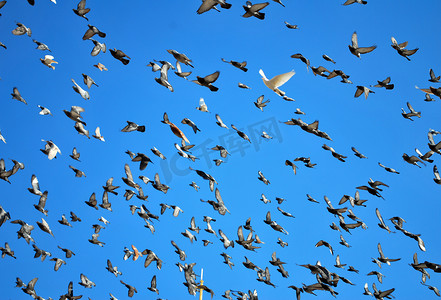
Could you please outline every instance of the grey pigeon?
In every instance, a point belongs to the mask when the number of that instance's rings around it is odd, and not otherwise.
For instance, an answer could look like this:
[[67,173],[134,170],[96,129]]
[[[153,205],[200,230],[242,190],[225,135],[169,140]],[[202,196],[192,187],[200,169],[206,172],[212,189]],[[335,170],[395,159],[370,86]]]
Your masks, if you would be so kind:
[[96,85],[98,88],[98,86],[93,79],[89,76],[83,73],[82,75],[83,77],[84,85],[85,83],[88,88],[91,88],[92,85]]
[[94,46],[91,52],[91,56],[96,56],[102,51],[104,54],[107,50],[107,47],[105,43],[102,43],[98,41],[91,38],[88,39],[91,40],[93,42]]
[[130,61],[131,58],[127,55],[121,50],[114,48],[109,50],[112,56],[116,59],[120,61],[125,65],[127,65]]
[[105,33],[100,31],[97,27],[90,25],[87,26],[89,27],[88,29],[85,33],[82,39],[85,40],[89,39],[90,38],[96,34],[98,34],[100,37],[105,38],[106,36],[106,34]]
[[271,102],[270,101],[270,100],[263,101],[264,99],[264,95],[261,95],[256,101],[255,103],[254,101],[254,105],[263,112],[263,107],[266,107],[267,103]]
[[265,13],[261,13],[260,10],[264,9],[265,7],[269,5],[269,2],[254,4],[254,5],[249,1],[247,1],[245,6],[244,4],[243,7],[245,11],[245,14],[241,16],[247,18],[248,18],[253,16],[261,20],[263,20],[265,17]]
[[80,280],[79,285],[84,286],[86,288],[91,288],[95,286],[96,286],[96,284],[87,278],[84,274],[80,274]]
[[356,3],[366,5],[367,3],[367,1],[363,0],[348,0],[344,3],[342,4],[345,5],[350,5]]
[[356,32],[353,32],[351,40],[352,44],[348,46],[351,53],[356,56],[360,58],[361,58],[361,54],[365,54],[373,51],[378,46],[363,47],[359,47],[358,44],[358,37]]
[[78,3],[77,8],[78,9],[73,9],[74,13],[79,16],[87,20],[88,22],[88,18],[85,16],[89,11],[90,13],[90,9],[85,7],[86,5],[86,0],[82,0]]
[[197,76],[197,80],[193,80],[192,82],[196,83],[202,86],[204,86],[210,89],[210,91],[214,92],[218,91],[218,88],[212,85],[218,78],[220,74],[220,71],[217,71],[213,73],[204,77],[201,77]]
[[407,41],[399,44],[398,43],[394,37],[391,37],[392,45],[390,46],[396,50],[397,50],[398,54],[404,57],[409,61],[410,61],[409,57],[407,56],[410,56],[414,54],[418,51],[419,48],[416,48],[411,50],[405,49],[408,43]]
[[196,13],[201,14],[210,10],[210,9],[214,9],[218,11],[219,11],[216,6],[219,4],[223,9],[227,9],[231,8],[232,5],[228,3],[224,0],[202,0],[203,3],[201,5],[198,9]]
[[[187,57],[186,55],[175,50],[170,50],[172,49],[166,51],[168,52],[173,55],[173,56],[178,62],[182,63],[191,67],[193,67],[192,63],[191,65],[192,60]],[[214,2],[222,2],[225,0],[214,0]],[[213,2],[213,0],[208,0],[208,2]]]
[[15,35],[22,35],[26,34],[30,37],[32,33],[31,29],[25,26],[24,24],[20,23],[16,23],[17,27],[11,32]]
[[89,131],[85,129],[83,123],[77,122],[76,122],[74,126],[75,129],[77,130],[78,134],[86,136],[89,140],[90,139],[89,132]]
[[51,51],[47,45],[38,41],[34,39],[33,38],[33,42],[37,44],[37,48],[36,49],[44,51],[46,50],[50,52],[51,52]]
[[226,63],[228,63],[237,68],[245,72],[249,71],[248,70],[246,67],[247,63],[246,61],[240,62],[235,61],[231,60],[232,61],[227,61],[223,58],[221,58],[222,61]]
[[24,103],[25,104],[27,104],[26,100],[23,98],[18,90],[18,88],[14,87],[13,89],[13,93],[11,94],[12,98]]
[[419,112],[415,111],[409,102],[407,102],[407,106],[410,111],[409,113],[405,113],[407,112],[402,108],[401,107],[402,112],[402,116],[406,119],[413,121],[412,117],[416,117],[421,118],[421,112]]

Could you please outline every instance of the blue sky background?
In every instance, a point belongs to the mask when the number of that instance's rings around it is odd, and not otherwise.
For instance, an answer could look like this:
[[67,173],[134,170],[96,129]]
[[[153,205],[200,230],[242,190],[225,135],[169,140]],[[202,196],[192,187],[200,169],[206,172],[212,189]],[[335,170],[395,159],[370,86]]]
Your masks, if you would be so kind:
[[[341,6],[344,1],[284,1],[285,8],[271,0],[264,20],[242,18],[242,2],[234,1],[231,9],[195,14],[202,1],[87,1],[89,23],[71,12],[78,2],[39,0],[33,8],[24,1],[10,1],[0,11],[0,40],[9,48],[0,50],[1,131],[7,142],[0,144],[0,152],[9,170],[12,166],[11,158],[23,162],[27,167],[10,178],[12,184],[0,182],[1,194],[0,205],[11,214],[11,220],[21,219],[35,226],[32,235],[38,246],[65,260],[67,264],[54,273],[53,262],[33,258],[32,246],[16,236],[19,226],[6,222],[0,229],[0,246],[9,243],[17,258],[1,258],[0,299],[30,299],[14,285],[16,276],[27,282],[37,276],[36,294],[57,299],[66,292],[69,281],[74,281],[74,292],[95,299],[107,299],[110,292],[120,299],[127,299],[127,289],[119,283],[120,279],[139,289],[134,298],[156,299],[156,294],[147,290],[152,276],[156,274],[161,299],[193,299],[183,284],[184,276],[175,265],[179,259],[169,241],[174,240],[187,254],[186,263],[196,262],[195,272],[204,267],[204,282],[214,291],[216,300],[228,289],[245,291],[256,289],[260,299],[294,298],[295,294],[288,286],[315,283],[315,275],[296,264],[313,264],[318,260],[330,270],[351,280],[355,287],[340,282],[336,289],[340,299],[361,299],[365,282],[376,283],[380,290],[395,288],[396,299],[435,298],[434,293],[420,284],[421,275],[408,265],[416,251],[420,261],[441,262],[439,232],[439,187],[434,183],[431,163],[420,169],[403,161],[402,153],[413,155],[416,147],[425,153],[428,149],[427,133],[430,128],[439,130],[439,99],[428,104],[415,85],[425,88],[439,85],[428,82],[430,67],[439,75],[440,24],[438,13],[441,7],[439,1],[371,1],[366,5]],[[383,193],[384,201],[361,190],[361,199],[368,199],[367,207],[357,207],[352,211],[368,225],[368,230],[356,229],[343,235],[352,248],[338,245],[340,234],[327,226],[339,220],[326,211],[325,194],[336,207],[343,194],[354,195],[357,186],[365,185],[370,177],[388,184]],[[159,75],[145,65],[154,59],[176,62],[166,49],[174,49],[192,58],[195,68],[183,67],[184,71],[193,71],[189,79],[220,71],[217,94],[169,72],[169,80],[175,89],[173,93],[154,82]],[[237,228],[251,216],[253,228],[265,244],[253,254],[239,246],[225,250],[218,238],[202,230],[193,244],[180,234],[189,226],[192,215],[201,229],[207,228],[202,219],[206,214],[218,220],[211,224],[215,230],[221,229],[231,239],[237,239]],[[134,198],[127,203],[122,196],[127,187],[122,181],[125,163],[129,164],[135,179],[141,174],[153,179],[155,172],[171,188],[166,195],[137,180],[149,197],[147,203]],[[121,49],[133,59],[126,67],[108,53],[91,57],[92,42],[81,40],[88,23],[108,34],[102,41],[110,48]],[[161,202],[179,206],[185,211],[175,219],[169,209],[155,224],[156,232],[152,235],[140,217],[130,214],[129,205],[145,204],[153,213],[159,214]],[[398,215],[406,220],[404,228],[413,233],[420,233],[428,251],[422,252],[415,241],[400,233],[390,234],[378,227],[374,209],[378,207],[385,220]],[[196,147],[193,154],[201,158],[194,163],[179,156],[172,144],[181,142],[161,121],[164,111]],[[221,216],[201,200],[214,199],[207,182],[188,170],[190,166],[213,175],[230,214]],[[63,112],[73,105],[85,107],[83,116],[91,135],[98,125],[106,142],[80,136]],[[350,85],[313,75],[303,63],[289,56],[299,52],[311,60],[311,65],[343,70],[354,84]],[[101,201],[102,187],[110,176],[120,187],[118,196],[108,195],[114,212],[92,209],[83,203],[95,192]],[[264,86],[258,71],[261,67],[269,78],[294,69],[297,73],[281,89],[297,102],[287,102]],[[123,249],[133,244],[140,250],[149,248],[164,261],[161,271],[153,265],[145,269],[142,261],[123,260]],[[279,122],[300,117],[293,112],[299,107],[307,114],[299,118],[307,122],[320,121],[319,129],[328,133],[334,141],[328,141]],[[48,218],[33,208],[40,198],[27,192],[32,174],[37,175],[42,190],[48,190]],[[215,125],[216,112],[229,127],[233,124],[250,136],[264,129],[275,139],[268,141],[255,136],[250,144],[239,139],[235,132]],[[353,98],[357,85],[373,85],[389,76],[396,88],[390,91],[374,88],[368,99]],[[218,144],[224,146],[232,155],[219,168],[208,162],[202,151]],[[243,267],[244,255],[263,269],[268,266],[275,289],[255,280],[256,273]],[[87,102],[71,89],[73,79],[82,86],[82,72],[89,75],[100,85],[89,90],[91,99]],[[359,46],[378,45],[377,49],[359,59],[348,51],[353,31],[358,32]],[[100,215],[111,221],[98,238],[107,244],[102,248],[87,242]],[[58,63],[54,71],[46,67],[38,59],[49,53],[36,50],[32,38],[47,44]],[[390,47],[392,35],[400,42],[409,41],[408,49],[420,48],[409,62]],[[155,162],[140,172],[138,163],[131,163],[126,150],[145,153]],[[41,139],[53,140],[63,152],[50,162],[39,150],[45,146]],[[297,176],[284,162],[299,156],[309,156],[316,167],[310,170],[298,162]],[[378,257],[377,245],[380,241],[386,257],[402,259],[379,269],[370,257]],[[286,280],[268,263],[274,250],[291,276]],[[401,117],[401,107],[406,108],[406,101],[423,114],[412,122]],[[83,220],[70,228],[57,223],[63,213],[68,217],[71,210]],[[262,222],[267,212],[290,233],[287,237]],[[33,29],[32,37],[11,35],[17,21]],[[146,126],[146,132],[121,133],[128,120]],[[247,74],[223,62],[220,58],[249,62]],[[348,157],[344,164],[320,147],[325,143]],[[341,261],[360,270],[357,274],[333,267],[337,253]],[[252,104],[261,94],[271,101],[262,113]],[[105,269],[107,258],[124,273],[117,279]],[[279,207],[295,215],[296,219],[286,218],[278,212],[275,197],[288,199]],[[79,286],[81,272],[98,285],[90,290]],[[49,223],[55,238],[41,231],[36,224],[43,217]],[[186,117],[195,122],[202,131],[196,134],[180,121]],[[17,87],[29,105],[10,99],[13,87]],[[232,270],[222,262],[221,252],[229,253],[235,265]],[[334,247],[334,257],[325,247],[313,247],[322,238]],[[200,97],[204,98],[211,113],[196,111]],[[382,284],[367,274],[375,269],[386,276]],[[73,250],[77,255],[67,260],[57,245]],[[75,178],[69,164],[84,171],[88,178]],[[440,276],[430,271],[431,277],[427,284],[440,287]],[[81,163],[69,158],[73,146],[81,153]],[[259,169],[272,183],[267,186],[256,179]],[[388,173],[378,166],[379,162],[396,169],[401,175]],[[157,147],[168,159],[163,162],[149,151]],[[40,116],[38,105],[48,107],[54,116]],[[352,155],[352,145],[369,158],[362,160]],[[102,73],[92,65],[102,62],[110,71]],[[284,21],[299,25],[298,31],[285,28]],[[290,244],[285,249],[276,244],[278,236]],[[187,185],[193,180],[202,188],[197,192]],[[306,200],[307,192],[321,203],[317,205]],[[262,193],[274,202],[266,204],[259,201]],[[337,61],[335,65],[322,59],[325,53]],[[247,83],[251,90],[238,89],[237,82]],[[203,247],[201,239],[210,239],[214,244]],[[327,292],[316,292],[321,297],[332,298]],[[221,157],[216,153],[210,153],[209,160]],[[441,160],[434,153],[435,165]]]

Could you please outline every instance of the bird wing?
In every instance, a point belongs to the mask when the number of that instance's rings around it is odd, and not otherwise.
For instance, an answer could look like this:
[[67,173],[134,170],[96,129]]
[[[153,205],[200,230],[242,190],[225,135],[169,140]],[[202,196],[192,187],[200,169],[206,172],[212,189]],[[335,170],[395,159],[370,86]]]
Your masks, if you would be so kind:
[[344,6],[352,4],[356,2],[356,0],[348,0],[342,5],[346,5]]
[[377,207],[376,209],[376,215],[380,222],[384,227],[386,227],[383,219]]
[[381,298],[390,298],[386,296],[390,295],[395,289],[396,288],[393,288],[385,291],[381,291],[381,294],[380,292],[378,296],[381,300]]
[[217,71],[213,73],[204,77],[204,81],[208,83],[212,83],[216,81],[218,78],[220,74],[220,71]]
[[381,258],[385,258],[385,257],[382,250],[381,245],[382,244],[378,243],[377,247]]
[[163,117],[163,121],[164,123],[169,124],[170,123],[168,115],[166,112],[164,112]]
[[35,190],[39,191],[40,189],[38,180],[36,176],[34,175],[32,175],[31,180],[31,184],[34,190]]
[[361,154],[355,147],[351,147],[351,150],[357,154],[361,155]]
[[257,98],[256,102],[258,103],[256,104],[261,104],[264,98],[264,95],[261,95],[261,96]]
[[271,222],[272,221],[271,218],[271,214],[269,210],[266,215],[266,220],[267,222]]
[[86,1],[87,0],[82,0],[78,3],[77,8],[77,10],[81,10],[85,9]]
[[96,196],[94,192],[90,197],[88,202],[91,204],[96,205],[97,203]]
[[95,34],[93,30],[90,28],[89,27],[82,38],[84,40],[86,40],[90,38]]
[[394,48],[398,47],[398,44],[395,38],[393,37],[391,37],[392,47]]
[[85,109],[79,106],[72,106],[71,108],[71,112],[75,113],[79,115],[80,113],[85,111]]
[[333,209],[333,207],[328,197],[326,196],[324,196],[324,199],[327,204],[329,207],[329,208]]
[[268,3],[270,2],[266,2],[264,3],[260,3],[252,5],[249,9],[250,12],[253,13],[257,12],[261,10],[270,4]]
[[156,276],[155,274],[152,278],[151,282],[151,286],[152,288],[156,288]]
[[215,196],[219,204],[223,205],[224,203],[221,196],[219,191],[217,187],[215,191]]
[[264,80],[264,81],[268,81],[268,80],[264,73],[262,69],[261,70],[260,68],[259,73],[262,77]]
[[434,165],[433,170],[434,175],[437,180],[440,180],[441,178],[436,165]]
[[229,240],[226,235],[225,235],[221,229],[218,230],[220,236],[222,237],[224,241],[229,241]]
[[269,269],[267,266],[265,270],[265,275],[266,281],[268,281],[269,283],[270,279],[270,274]]
[[28,283],[27,288],[33,290],[37,281],[38,281],[38,278],[35,278],[33,279]]
[[129,165],[127,164],[126,163],[124,167],[126,175],[129,180],[133,181],[133,178]]
[[408,45],[408,41],[405,41],[405,42],[398,44],[399,48],[404,48]]
[[160,71],[161,75],[160,76],[162,80],[167,81],[168,81],[168,75],[167,73],[171,65],[171,64],[167,62],[163,64]]
[[358,39],[357,34],[355,31],[352,35],[351,39],[352,45],[352,47],[357,48],[358,48]]
[[423,251],[427,251],[426,250],[423,240],[419,237],[421,236],[417,236],[417,240],[419,248]]
[[407,102],[407,106],[409,109],[411,113],[415,113],[416,112],[413,108],[409,102]]
[[48,157],[50,160],[54,158],[58,152],[59,153],[61,154],[61,152],[57,145],[56,145],[51,141],[50,140],[51,145],[50,150]]
[[276,88],[281,86],[287,82],[295,73],[295,72],[293,69],[292,71],[282,74],[276,76],[272,78],[269,82]]
[[191,228],[196,228],[195,217],[193,216],[191,220]]
[[155,184],[160,185],[161,185],[161,183],[159,178],[159,174],[157,172],[154,177]]
[[108,258],[107,260],[107,265],[109,269],[109,270],[113,270],[113,267],[111,262]]
[[15,35],[22,35],[26,33],[26,29],[21,26],[20,26],[16,28],[11,32]]
[[216,113],[215,117],[217,121],[221,124],[223,124],[223,122],[219,115],[217,114]]
[[106,186],[112,186],[114,178],[112,177],[108,179],[106,183]]
[[357,89],[354,96],[356,98],[363,94],[364,90],[364,87],[362,86],[357,86]]
[[105,192],[104,190],[102,198],[102,203],[105,204],[109,204],[108,198],[108,194],[106,190]]
[[244,241],[243,230],[242,226],[239,226],[237,233],[239,241]]
[[87,285],[89,281],[87,277],[83,274],[80,274],[80,278],[81,282],[82,283],[86,285]]
[[17,97],[21,97],[20,93],[18,89],[18,88],[15,87],[13,88],[13,92]]
[[418,48],[410,50],[404,49],[401,50],[403,55],[408,56],[410,56],[416,53],[419,49],[420,48]]
[[378,47],[375,44],[374,46],[366,47],[360,47],[357,49],[360,54],[363,54],[371,52]]
[[424,92],[429,94],[433,94],[433,93],[430,88],[424,89],[426,88],[419,88],[419,87],[415,85],[415,88],[420,90]]
[[4,159],[0,159],[0,172],[4,172],[5,170],[5,164]]
[[202,13],[206,12],[216,5],[216,2],[213,0],[203,0],[203,2],[197,11],[198,14],[202,14]]
[[324,241],[322,240],[321,240],[317,242],[315,246],[316,247],[318,247],[324,245]]
[[182,73],[181,65],[180,65],[179,61],[176,61],[176,65],[177,73]]

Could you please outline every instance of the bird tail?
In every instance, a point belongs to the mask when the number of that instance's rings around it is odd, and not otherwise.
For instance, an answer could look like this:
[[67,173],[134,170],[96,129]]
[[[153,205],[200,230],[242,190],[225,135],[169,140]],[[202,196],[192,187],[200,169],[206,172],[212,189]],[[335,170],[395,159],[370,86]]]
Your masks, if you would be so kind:
[[264,20],[265,16],[265,13],[258,13],[255,15],[258,19],[263,20]]

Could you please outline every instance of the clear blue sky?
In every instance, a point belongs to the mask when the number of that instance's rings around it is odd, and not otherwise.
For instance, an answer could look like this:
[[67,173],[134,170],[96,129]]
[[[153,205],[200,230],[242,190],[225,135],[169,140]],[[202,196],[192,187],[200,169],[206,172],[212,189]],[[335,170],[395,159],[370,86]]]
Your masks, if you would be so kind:
[[[127,290],[118,280],[134,285],[138,291],[133,299],[156,299],[156,294],[146,290],[155,274],[161,299],[194,299],[183,284],[184,276],[175,265],[180,260],[169,241],[174,240],[187,254],[186,264],[195,262],[197,274],[204,267],[204,281],[219,300],[226,289],[246,291],[256,289],[260,299],[294,298],[295,294],[288,286],[315,283],[315,275],[296,264],[314,264],[318,260],[331,271],[351,280],[355,287],[340,282],[336,289],[339,299],[361,299],[365,282],[375,283],[380,290],[395,288],[393,295],[398,299],[434,299],[436,295],[420,283],[422,275],[408,265],[416,251],[420,260],[441,263],[439,186],[433,182],[433,163],[419,169],[402,160],[403,153],[414,155],[414,148],[427,152],[427,133],[429,129],[441,130],[439,119],[440,101],[424,102],[424,94],[414,87],[440,86],[428,81],[430,68],[439,76],[440,25],[438,1],[368,1],[367,5],[342,6],[343,1],[283,1],[286,7],[271,1],[264,20],[242,18],[244,1],[233,1],[231,9],[196,14],[201,1],[87,1],[89,22],[74,14],[77,2],[40,0],[32,7],[24,0],[10,0],[0,11],[0,40],[8,49],[0,48],[1,132],[8,144],[0,143],[0,153],[9,171],[15,158],[27,167],[10,177],[12,184],[0,181],[1,205],[12,217],[0,228],[0,247],[7,241],[18,259],[1,258],[0,299],[31,299],[14,285],[16,276],[27,282],[37,276],[36,294],[57,299],[67,291],[68,283],[73,280],[75,295],[82,294],[84,299],[107,299],[110,292],[119,299],[127,299]],[[351,248],[338,244],[340,233],[328,228],[339,220],[327,212],[324,196],[328,196],[335,208],[343,194],[354,196],[357,186],[366,185],[369,178],[389,184],[382,193],[385,201],[360,190],[361,197],[368,200],[367,207],[356,207],[352,211],[369,226],[342,233]],[[211,225],[216,232],[219,228],[231,239],[237,240],[237,229],[250,216],[253,228],[265,244],[254,253],[239,246],[225,250],[218,238],[204,231],[203,215],[218,219]],[[193,60],[194,69],[183,65],[184,71],[192,71],[189,82],[169,72],[173,93],[153,80],[160,75],[145,66],[154,59],[176,62],[167,49],[175,49]],[[9,222],[18,218],[36,227],[32,233],[37,246],[68,262],[55,273],[51,260],[34,259],[32,246],[17,237],[18,226]],[[105,38],[95,37],[109,47],[123,50],[132,60],[125,66],[107,53],[91,57],[92,42],[81,40],[89,23],[107,34]],[[154,223],[156,232],[152,235],[141,218],[130,213],[129,205],[145,205],[158,216],[161,203],[180,206],[185,212],[174,218],[169,210]],[[406,220],[404,229],[421,235],[428,251],[422,252],[415,241],[399,232],[390,234],[377,226],[376,207],[392,230],[389,218],[399,216]],[[106,142],[79,135],[63,112],[74,105],[86,108],[83,117],[91,134],[98,125]],[[161,120],[164,111],[195,146],[193,153],[200,159],[193,162],[178,155],[173,143],[181,142]],[[187,167],[205,171],[216,179],[223,199],[231,214],[221,216],[200,199],[215,200],[208,183]],[[301,61],[289,57],[300,52],[311,61],[311,65],[343,70],[354,84],[345,84],[314,75]],[[263,69],[268,78],[293,70],[297,72],[281,89],[297,102],[287,102],[263,85],[258,69]],[[94,191],[100,204],[104,185],[111,176],[119,187],[119,196],[108,194],[114,212],[92,209],[84,203]],[[151,249],[164,261],[160,271],[153,264],[145,270],[142,259],[123,261],[123,249],[133,244],[140,250]],[[147,203],[133,197],[128,203],[122,196],[127,187],[122,180],[126,162],[130,167],[134,177],[149,197]],[[328,133],[333,140],[325,140],[282,122],[300,116],[293,113],[297,107],[306,112],[299,117],[307,123],[320,120],[319,129]],[[32,174],[37,175],[42,191],[48,190],[47,217],[33,208],[39,197],[28,193]],[[396,87],[392,90],[374,88],[368,99],[353,97],[357,85],[369,86],[389,76]],[[256,273],[243,267],[244,255],[261,268],[269,267],[274,288],[257,281]],[[190,81],[199,76],[204,76],[220,70],[216,94]],[[378,45],[374,51],[357,58],[348,49],[353,31],[357,31],[360,46]],[[52,71],[38,60],[48,53],[36,49],[32,39],[48,44],[57,63]],[[408,40],[408,49],[420,48],[409,62],[390,46],[392,35],[400,43]],[[143,183],[137,176],[143,175],[153,179],[156,172],[171,189],[164,194]],[[99,240],[107,243],[102,247],[88,243],[100,215],[111,222],[100,233]],[[154,161],[143,171],[125,154],[126,150],[144,153]],[[63,153],[51,161],[39,150],[45,146],[41,139],[54,141]],[[380,242],[386,257],[402,259],[380,269],[370,259],[379,256],[376,245]],[[297,161],[297,176],[284,162],[299,156],[309,157],[317,166],[310,170]],[[233,124],[249,136],[252,143],[244,142],[233,131],[216,126],[215,114],[219,114],[228,127]],[[201,231],[194,243],[182,236],[193,215]],[[291,276],[286,280],[268,263],[274,250]],[[223,165],[215,166],[212,159],[220,158],[218,153],[206,150],[217,145],[223,145],[231,154]],[[287,237],[263,223],[267,211],[290,233]],[[407,101],[423,115],[412,122],[401,117],[401,108],[406,108]],[[83,220],[71,228],[58,224],[62,214],[68,216],[71,210]],[[146,126],[146,132],[120,132],[127,120]],[[12,35],[18,21],[32,29],[32,37]],[[339,161],[321,147],[325,143],[348,157],[345,163]],[[342,262],[361,271],[357,274],[333,267],[337,253]],[[91,94],[87,102],[72,89],[72,78]],[[105,269],[107,258],[124,274],[117,279]],[[97,284],[88,290],[78,285],[81,272]],[[252,104],[261,94],[271,101],[262,112]],[[42,217],[49,223],[55,238],[40,230],[36,224]],[[245,73],[220,59],[249,62]],[[91,76],[99,86],[88,89],[82,82],[82,72]],[[275,197],[287,199],[280,207],[294,215],[295,219],[280,215]],[[196,134],[180,121],[188,117],[202,130]],[[28,105],[11,99],[12,87],[17,87]],[[229,253],[235,266],[231,269],[222,263],[221,252]],[[426,284],[441,287],[440,276],[429,270],[431,277]],[[333,246],[335,254],[314,244],[323,239]],[[67,260],[57,246],[71,249],[77,255]],[[211,113],[195,110],[202,96]],[[49,108],[54,116],[40,116],[37,104]],[[386,275],[381,284],[368,273],[375,270]],[[83,171],[88,177],[75,178],[69,164]],[[68,157],[74,146],[81,154],[79,163]],[[267,186],[257,179],[259,169],[272,182]],[[148,149],[157,148],[168,158],[163,162]],[[400,175],[389,173],[378,166],[378,162],[396,169]],[[352,154],[352,145],[369,158],[361,160]],[[110,70],[102,73],[92,65],[102,62]],[[278,236],[290,244],[283,249],[276,243]],[[258,136],[264,130],[274,137],[265,141]],[[297,30],[287,29],[283,21],[299,25]],[[262,193],[273,202],[265,204],[259,200]],[[335,65],[322,59],[324,53],[336,61]],[[193,180],[201,187],[198,193],[189,185]],[[317,291],[320,298],[331,299],[329,293]],[[320,204],[308,202],[305,194],[313,196]],[[238,81],[248,85],[250,90],[237,88]],[[433,154],[434,163],[441,166],[439,154]],[[203,248],[202,239],[209,239],[214,243]],[[312,295],[302,294],[308,300]]]

